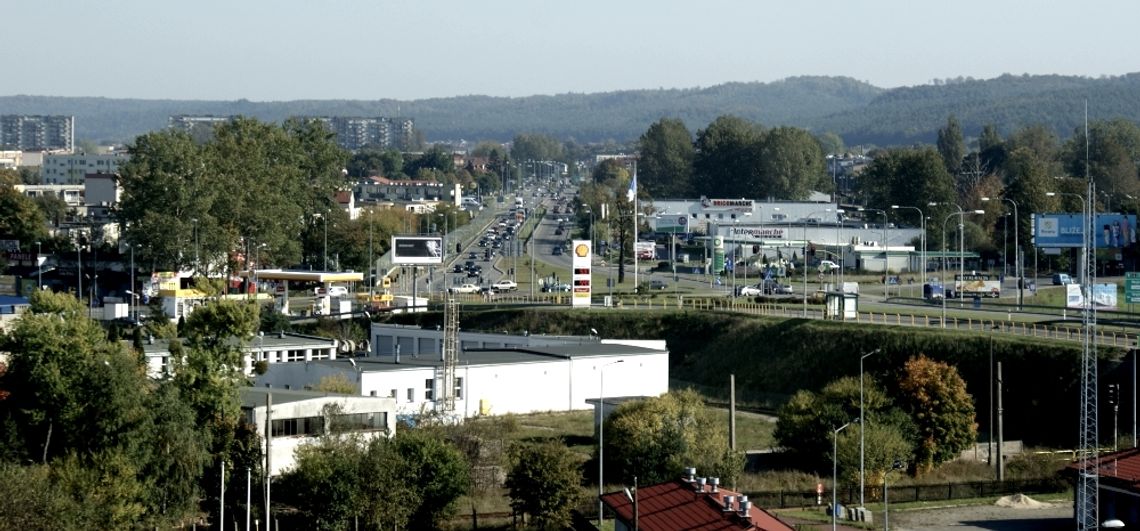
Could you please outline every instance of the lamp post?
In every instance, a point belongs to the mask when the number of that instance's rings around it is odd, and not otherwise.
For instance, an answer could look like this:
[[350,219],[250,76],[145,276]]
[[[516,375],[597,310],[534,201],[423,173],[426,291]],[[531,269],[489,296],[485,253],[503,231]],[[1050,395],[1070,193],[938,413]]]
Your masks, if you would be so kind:
[[927,262],[926,256],[927,252],[927,240],[925,224],[925,217],[923,211],[918,207],[909,206],[891,205],[891,209],[913,209],[919,213],[921,230],[920,241],[921,251],[920,249],[921,271],[921,281],[924,286],[927,282],[926,276]]
[[[1013,199],[1007,198],[1000,198],[1001,200],[1010,202],[1013,206],[1014,210],[1013,214],[1014,218],[1015,252],[1015,273],[1018,279],[1018,292],[1017,305],[1019,312],[1022,308],[1023,300],[1023,288],[1024,282],[1021,264],[1021,254],[1019,244],[1019,227],[1018,204]],[[990,201],[990,197],[981,197],[982,201]]]
[[195,257],[194,262],[195,274],[199,273],[200,266],[199,255],[198,221],[198,218],[192,218],[191,220],[193,224],[193,234],[195,242]]
[[832,486],[833,498],[831,506],[831,522],[833,531],[837,530],[837,442],[838,434],[853,423],[857,423],[861,421],[858,417],[852,421],[845,424],[833,430],[833,481]]
[[76,244],[77,260],[77,289],[76,296],[78,301],[82,303],[83,288],[82,287],[82,265],[81,256],[82,246],[77,240]]
[[837,277],[837,289],[841,294],[843,291],[843,275],[845,266],[844,261],[844,246],[841,241],[841,231],[843,224],[843,215],[846,211],[842,209],[837,209],[836,228],[836,244],[838,252],[839,265],[839,269]]
[[[864,507],[865,477],[865,465],[864,457],[865,449],[864,426],[865,422],[860,422],[860,499],[860,507]],[[868,357],[881,352],[881,348],[878,348],[861,356],[859,361],[860,365],[860,377],[859,381],[860,389],[860,419],[865,419],[864,406],[864,360]]]
[[[748,284],[747,272],[748,268],[748,258],[743,259],[743,286],[747,286]],[[743,215],[747,217],[752,217],[752,212],[747,212]],[[745,253],[743,245],[740,246],[742,257]],[[672,238],[671,240],[671,248],[673,245]],[[674,266],[674,273],[675,271],[675,264]],[[735,273],[735,267],[734,269],[734,275]],[[736,220],[739,221],[739,218]],[[674,235],[675,237],[675,230]],[[739,230],[738,233],[739,236]]]
[[[949,219],[955,216],[959,216],[959,228],[960,242],[959,257],[960,263],[964,263],[964,238],[960,237],[963,232],[963,217],[965,213],[976,214],[984,214],[985,210],[974,210],[967,212],[959,210],[959,212],[950,214],[944,219],[942,235],[943,249],[944,258],[946,254],[946,224]],[[942,315],[941,327],[945,329],[946,323],[946,305],[945,280],[943,280]],[[959,277],[964,276],[964,265],[963,272]],[[955,294],[960,298],[960,293]],[[956,292],[962,291],[956,288]]]
[[884,237],[883,241],[884,259],[884,269],[883,273],[884,287],[884,298],[889,297],[888,279],[887,278],[889,274],[889,250],[888,241],[889,219],[886,211],[881,209],[860,207],[858,211],[862,212],[866,211],[871,212],[878,212],[884,214]]
[[[130,269],[130,283],[131,287],[130,291],[134,292],[136,288],[135,283],[135,276],[134,245],[129,243],[130,251],[130,263],[131,261]],[[132,293],[131,307],[132,321],[136,326],[138,324],[137,313],[137,295]]]
[[324,229],[323,254],[324,266],[323,270],[328,272],[328,214],[322,216],[324,223]]
[[43,263],[40,256],[42,253],[42,246],[40,241],[36,241],[37,251],[36,259],[37,267],[37,290],[43,290],[42,275],[42,271]]
[[803,317],[807,318],[807,291],[808,287],[807,266],[807,253],[808,243],[806,233],[808,223],[813,215],[821,213],[828,213],[832,212],[832,209],[825,209],[809,213],[804,219],[803,230],[804,245],[802,249],[803,255],[802,257],[803,261],[804,278],[803,301]]
[[624,362],[624,360],[619,360],[603,365],[599,369],[599,399],[597,419],[598,427],[598,468],[599,472],[598,485],[598,516],[599,528],[603,520],[603,504],[601,498],[603,494],[604,474],[604,427],[603,422],[604,396],[604,371],[607,367]]

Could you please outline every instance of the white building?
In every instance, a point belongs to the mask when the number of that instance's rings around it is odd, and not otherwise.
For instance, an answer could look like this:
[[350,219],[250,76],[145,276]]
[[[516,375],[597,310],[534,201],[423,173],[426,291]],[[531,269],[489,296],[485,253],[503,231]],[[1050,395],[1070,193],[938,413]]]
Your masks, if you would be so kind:
[[[552,346],[504,347],[487,349],[464,347],[459,355],[455,378],[455,417],[462,418],[475,416],[591,409],[587,400],[601,396],[602,374],[605,370],[605,394],[615,396],[656,396],[668,391],[668,350],[589,341]],[[432,355],[404,354],[399,355],[272,365],[267,372],[256,379],[258,387],[301,389],[312,386],[327,376],[340,375],[354,383],[360,395],[396,398],[398,414],[409,415],[443,409],[439,386],[444,380],[443,363],[438,353]]]
[[60,184],[83,185],[87,174],[97,173],[110,174],[118,173],[120,165],[128,159],[128,155],[121,153],[113,154],[48,154],[44,156],[41,172],[42,182],[46,184]]
[[[388,398],[376,398],[304,391],[247,387],[240,390],[241,407],[246,421],[255,427],[264,452],[268,441],[270,462],[269,471],[270,476],[279,476],[295,466],[295,452],[300,446],[317,442],[319,437],[331,434],[351,434],[360,436],[366,441],[394,434],[396,427],[395,400]],[[272,438],[266,441],[266,421],[268,411]]]
[[[263,361],[270,366],[276,364],[294,362],[308,362],[320,360],[336,360],[341,346],[338,340],[283,332],[275,334],[260,335],[242,343],[242,369],[245,375],[253,375],[255,363]],[[156,379],[168,376],[172,367],[171,354],[169,340],[149,338],[144,341],[143,350],[148,376]]]

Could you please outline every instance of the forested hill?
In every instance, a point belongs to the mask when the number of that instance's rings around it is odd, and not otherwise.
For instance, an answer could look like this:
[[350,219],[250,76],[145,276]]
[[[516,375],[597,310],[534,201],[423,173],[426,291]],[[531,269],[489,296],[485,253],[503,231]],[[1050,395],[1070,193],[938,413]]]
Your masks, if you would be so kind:
[[664,116],[681,118],[693,131],[706,126],[719,115],[732,114],[766,126],[789,125],[839,133],[848,144],[864,143],[886,145],[931,141],[950,113],[957,115],[967,136],[974,136],[986,122],[996,124],[1004,133],[1028,124],[1044,124],[1066,137],[1082,121],[1084,100],[1088,98],[1090,118],[1123,118],[1140,122],[1140,74],[1098,79],[1064,76],[1005,76],[988,80],[962,80],[887,90],[844,77],[798,77],[770,83],[730,83],[706,88],[642,90],[513,98],[466,96],[408,101],[310,100],[279,102],[109,99],[26,96],[0,97],[0,114],[75,114],[78,139],[104,143],[128,141],[140,133],[165,127],[169,116],[177,114],[245,115],[276,122],[295,115],[412,116],[428,140],[508,140],[520,132],[544,133],[562,139],[585,143],[612,140],[622,142],[637,138],[655,121]]

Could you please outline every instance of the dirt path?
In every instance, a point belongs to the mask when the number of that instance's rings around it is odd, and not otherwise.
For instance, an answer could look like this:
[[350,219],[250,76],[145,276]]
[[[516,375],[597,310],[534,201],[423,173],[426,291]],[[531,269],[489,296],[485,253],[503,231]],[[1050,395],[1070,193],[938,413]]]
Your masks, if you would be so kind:
[[1043,531],[1073,529],[1073,509],[1070,503],[1058,503],[1039,508],[1020,508],[1000,507],[992,505],[980,506],[953,507],[941,509],[929,509],[892,513],[890,520],[891,528],[896,531],[930,530],[941,531],[983,530],[990,531]]

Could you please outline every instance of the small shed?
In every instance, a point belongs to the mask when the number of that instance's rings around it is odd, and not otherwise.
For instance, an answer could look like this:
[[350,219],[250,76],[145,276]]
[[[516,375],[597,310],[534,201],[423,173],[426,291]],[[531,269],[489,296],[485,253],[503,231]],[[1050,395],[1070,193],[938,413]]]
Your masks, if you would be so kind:
[[854,293],[843,291],[829,291],[825,293],[825,318],[833,320],[853,320],[857,318],[858,310],[858,293]]

